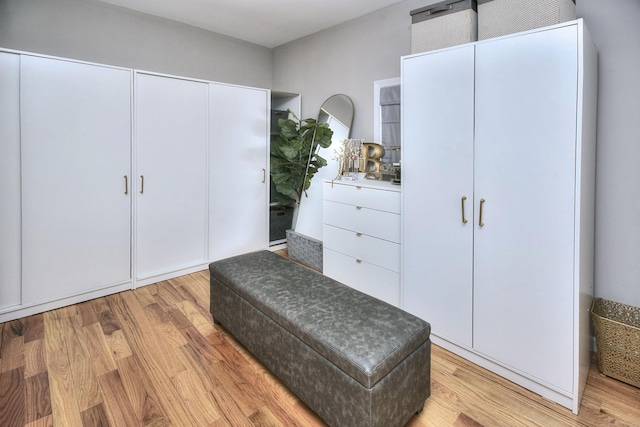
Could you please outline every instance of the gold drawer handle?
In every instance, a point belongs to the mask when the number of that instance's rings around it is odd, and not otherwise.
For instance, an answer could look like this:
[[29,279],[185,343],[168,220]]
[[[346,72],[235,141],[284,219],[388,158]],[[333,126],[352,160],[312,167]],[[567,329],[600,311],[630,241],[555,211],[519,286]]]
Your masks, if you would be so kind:
[[356,207],[355,205],[356,209],[360,210],[361,208],[362,210],[362,206],[360,206],[356,205]]
[[362,236],[362,233],[358,232],[356,232],[356,236],[358,237]]
[[362,263],[362,260],[358,258],[356,260],[357,263]]

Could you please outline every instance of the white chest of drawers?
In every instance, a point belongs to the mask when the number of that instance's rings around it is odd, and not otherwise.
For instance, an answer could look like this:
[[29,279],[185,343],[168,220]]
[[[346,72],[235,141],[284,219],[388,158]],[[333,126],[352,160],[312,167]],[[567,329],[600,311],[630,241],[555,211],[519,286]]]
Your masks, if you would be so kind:
[[400,229],[401,225],[400,210],[401,198],[400,187],[385,182],[366,180],[356,181],[325,181],[323,191],[323,270],[324,274],[343,283],[398,307],[400,306]]

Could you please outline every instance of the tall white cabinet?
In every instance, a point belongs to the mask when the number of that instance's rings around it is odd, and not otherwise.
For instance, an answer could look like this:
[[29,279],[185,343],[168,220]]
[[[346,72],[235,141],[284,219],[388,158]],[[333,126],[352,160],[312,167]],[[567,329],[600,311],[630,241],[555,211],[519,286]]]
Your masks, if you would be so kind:
[[209,257],[213,260],[265,248],[268,244],[268,170],[267,166],[269,125],[268,118],[269,94],[267,90],[214,83],[210,83],[209,88],[210,107],[209,114],[209,129],[210,141],[209,164],[210,168],[209,175],[210,194],[209,203]]
[[405,309],[431,322],[435,342],[538,393],[577,412],[589,367],[589,325],[588,310],[593,292],[593,243],[595,154],[596,52],[583,20],[453,48],[405,57],[402,62],[403,94],[403,300]]
[[22,305],[29,305],[47,302],[119,285],[130,285],[131,199],[129,184],[130,173],[132,76],[129,70],[23,55],[20,64],[21,180],[22,222]]
[[210,261],[267,247],[269,100],[269,90],[237,86],[0,49],[0,288],[0,322],[2,322],[204,269]]
[[143,73],[136,73],[136,142],[135,157],[136,169],[135,184],[136,206],[136,278],[143,283],[168,273],[202,264],[207,261],[207,217],[208,93],[208,84],[203,82]]

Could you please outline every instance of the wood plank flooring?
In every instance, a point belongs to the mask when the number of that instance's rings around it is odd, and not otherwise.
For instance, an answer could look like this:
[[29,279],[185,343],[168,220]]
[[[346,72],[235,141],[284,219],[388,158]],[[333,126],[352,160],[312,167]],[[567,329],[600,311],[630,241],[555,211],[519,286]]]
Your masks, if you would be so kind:
[[[0,427],[72,426],[234,426],[325,426],[323,422],[273,376],[223,329],[213,324],[209,311],[209,280],[207,270],[175,279],[1,324],[0,331]],[[432,394],[420,415],[413,418],[408,425],[412,427],[443,426],[597,426],[640,427],[640,390],[615,380],[603,377],[593,364],[578,416],[434,345],[432,351]]]

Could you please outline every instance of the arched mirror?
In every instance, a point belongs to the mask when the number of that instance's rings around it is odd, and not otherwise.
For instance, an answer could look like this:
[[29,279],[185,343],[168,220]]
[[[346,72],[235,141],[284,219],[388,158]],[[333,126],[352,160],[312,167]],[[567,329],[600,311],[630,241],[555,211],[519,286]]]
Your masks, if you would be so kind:
[[347,95],[341,94],[337,94],[328,98],[322,105],[319,112],[318,119],[318,123],[328,123],[333,132],[333,141],[341,141],[350,137],[351,128],[354,114],[354,106],[352,101]]
[[320,149],[319,154],[328,161],[328,165],[320,169],[314,177],[312,185],[307,192],[307,196],[300,205],[295,229],[297,233],[322,241],[322,180],[327,179],[334,179],[338,172],[338,163],[331,160],[334,155],[334,149],[346,139],[350,138],[351,130],[354,114],[354,106],[350,96],[339,94],[329,97],[321,106],[318,117],[318,122],[328,124],[333,131],[332,146],[324,149]]

